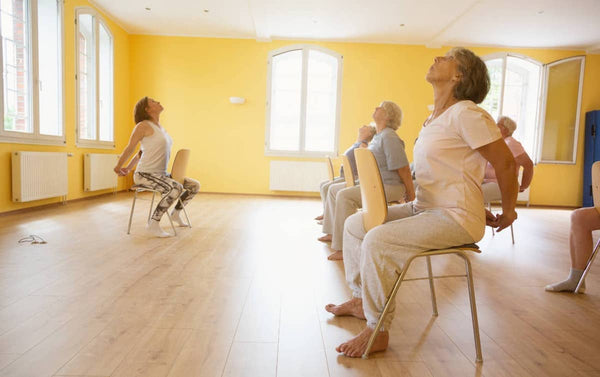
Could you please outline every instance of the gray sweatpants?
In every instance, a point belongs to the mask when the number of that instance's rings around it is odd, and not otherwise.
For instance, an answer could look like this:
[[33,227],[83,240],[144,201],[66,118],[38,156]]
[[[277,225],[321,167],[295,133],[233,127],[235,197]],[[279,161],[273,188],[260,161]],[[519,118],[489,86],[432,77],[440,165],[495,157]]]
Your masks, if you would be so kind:
[[[387,222],[370,230],[365,234],[361,212],[350,216],[345,223],[343,256],[344,260],[346,279],[352,291],[353,297],[362,298],[364,311],[369,327],[374,328],[385,305],[386,299],[392,288],[404,263],[411,256],[425,250],[440,249],[472,243],[477,241],[443,209],[433,209],[415,213],[412,202],[389,207]],[[394,315],[395,303],[392,303],[381,330],[388,330]]]
[[[342,250],[343,244],[343,237],[344,223],[348,217],[355,213],[361,206],[361,194],[359,185],[347,188],[345,186],[345,182],[330,185],[328,196],[325,207],[323,223],[323,233],[332,234],[332,239],[331,248],[334,250]],[[398,185],[384,185],[386,197],[389,202],[396,201],[402,201],[405,193],[405,187],[402,183]]]
[[329,180],[321,182],[320,185],[320,194],[324,208],[327,198],[327,196],[329,189],[331,185],[337,183],[344,182],[344,178],[340,177],[338,177],[333,180]]

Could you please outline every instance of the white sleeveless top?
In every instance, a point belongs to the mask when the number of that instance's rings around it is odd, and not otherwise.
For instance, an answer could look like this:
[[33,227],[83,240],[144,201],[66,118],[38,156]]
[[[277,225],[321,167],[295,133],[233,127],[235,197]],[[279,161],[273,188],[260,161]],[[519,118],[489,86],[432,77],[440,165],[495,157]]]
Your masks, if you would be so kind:
[[136,169],[136,172],[167,174],[167,167],[170,157],[170,152],[173,141],[164,128],[158,126],[151,121],[147,121],[154,131],[153,135],[142,137],[141,146],[142,155]]

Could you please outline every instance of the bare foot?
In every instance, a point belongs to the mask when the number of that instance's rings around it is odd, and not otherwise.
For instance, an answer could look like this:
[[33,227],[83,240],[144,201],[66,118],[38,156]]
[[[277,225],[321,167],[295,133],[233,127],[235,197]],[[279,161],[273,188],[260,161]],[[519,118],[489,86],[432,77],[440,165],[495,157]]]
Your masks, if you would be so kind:
[[353,316],[360,319],[366,319],[364,313],[362,305],[362,299],[355,297],[348,301],[339,305],[329,304],[325,306],[325,310],[337,316]]
[[[367,327],[355,337],[337,347],[336,351],[343,354],[348,357],[354,357],[352,358],[360,357],[364,354],[370,337],[373,332],[373,329]],[[389,339],[389,331],[382,331],[377,335],[369,353],[387,350]]]
[[330,234],[325,234],[327,235],[318,238],[319,241],[324,242],[331,242],[332,240],[332,235]]
[[340,250],[335,250],[334,253],[330,254],[327,259],[332,261],[343,260],[343,252]]
[[316,217],[315,218],[314,220],[320,221],[318,220],[323,220],[323,215],[323,214]]

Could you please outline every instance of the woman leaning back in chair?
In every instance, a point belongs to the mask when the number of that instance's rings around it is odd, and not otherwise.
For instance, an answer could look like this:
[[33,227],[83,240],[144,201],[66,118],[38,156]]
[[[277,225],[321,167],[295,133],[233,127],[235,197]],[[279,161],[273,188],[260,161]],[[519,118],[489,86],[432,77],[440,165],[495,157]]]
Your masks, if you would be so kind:
[[[199,190],[200,186],[199,182],[190,178],[185,178],[183,185],[171,178],[167,170],[172,142],[171,138],[158,121],[163,108],[159,101],[144,96],[134,107],[134,119],[136,123],[128,144],[121,155],[114,171],[121,176],[126,175],[137,165],[134,177],[135,184],[148,187],[161,192],[162,197],[146,227],[151,234],[158,237],[169,237],[170,235],[161,229],[159,223],[163,215],[179,197],[182,201],[176,205],[171,214],[172,220],[181,226],[186,226],[179,213],[183,209],[181,202],[184,206],[190,201]],[[139,143],[141,144],[140,152],[131,161],[124,169],[123,164],[129,159]]]
[[[422,127],[414,149],[414,159],[417,185],[416,198],[413,202],[390,207],[387,222],[364,233],[361,213],[349,217],[345,224],[343,253],[347,281],[352,289],[352,299],[340,305],[327,305],[326,310],[336,315],[350,315],[367,320],[365,329],[355,337],[337,347],[337,351],[351,357],[361,357],[397,277],[397,272],[409,256],[432,249],[442,249],[477,242],[483,237],[486,223],[501,230],[509,226],[517,217],[515,206],[518,188],[514,159],[491,116],[477,105],[484,99],[489,89],[490,82],[484,62],[471,51],[463,48],[454,48],[444,56],[436,57],[425,78],[432,85],[434,93],[434,110]],[[486,160],[495,168],[502,196],[502,213],[495,216],[485,210],[480,186],[483,179]],[[373,346],[372,352],[385,350],[388,346],[389,330],[394,311],[393,302]]]

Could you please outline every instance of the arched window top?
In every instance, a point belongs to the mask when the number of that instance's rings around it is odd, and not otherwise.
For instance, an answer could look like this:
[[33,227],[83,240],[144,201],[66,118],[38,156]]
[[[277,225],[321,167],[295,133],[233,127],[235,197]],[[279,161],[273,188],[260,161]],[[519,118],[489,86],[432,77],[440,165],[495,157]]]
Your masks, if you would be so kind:
[[265,149],[266,154],[272,155],[316,157],[337,154],[341,96],[342,55],[334,51],[319,46],[306,44],[296,44],[269,51],[267,87],[267,117]]

